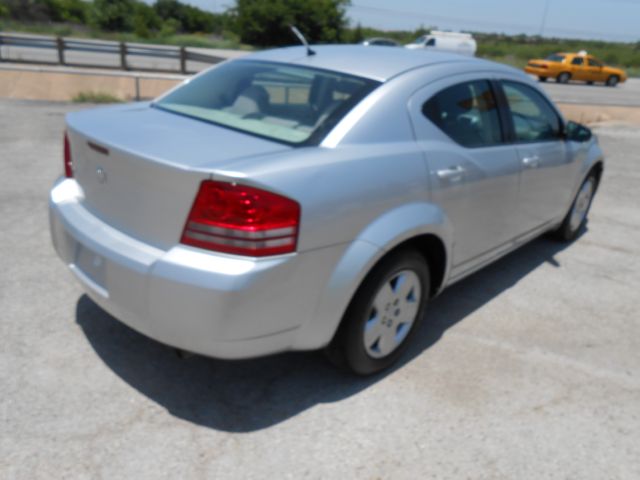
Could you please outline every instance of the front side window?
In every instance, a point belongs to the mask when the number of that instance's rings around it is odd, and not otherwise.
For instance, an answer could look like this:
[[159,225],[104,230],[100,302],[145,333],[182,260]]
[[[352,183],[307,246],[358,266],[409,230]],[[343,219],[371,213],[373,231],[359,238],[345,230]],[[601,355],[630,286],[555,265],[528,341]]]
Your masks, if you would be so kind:
[[592,67],[601,67],[604,65],[596,59],[590,58],[588,60],[588,65]]
[[474,148],[495,145],[502,142],[502,135],[497,106],[489,81],[471,81],[449,87],[437,94],[425,103],[422,110],[424,115],[447,135],[460,145],[470,148]]
[[276,63],[239,60],[226,63],[199,76],[153,103],[154,107],[188,116],[247,133],[290,144],[317,143],[358,102],[380,84],[375,81],[335,72]]
[[520,142],[533,142],[554,140],[560,136],[561,127],[560,120],[556,112],[543,97],[542,95],[529,86],[515,82],[504,81],[502,83],[513,122],[516,140]]

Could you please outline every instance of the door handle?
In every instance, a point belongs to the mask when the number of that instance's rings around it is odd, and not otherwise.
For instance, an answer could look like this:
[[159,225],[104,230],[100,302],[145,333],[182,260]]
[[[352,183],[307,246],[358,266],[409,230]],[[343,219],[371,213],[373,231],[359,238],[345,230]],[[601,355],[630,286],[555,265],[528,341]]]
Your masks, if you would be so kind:
[[540,165],[540,160],[539,156],[535,155],[530,157],[526,157],[522,159],[522,163],[525,167],[530,168],[536,168]]
[[450,181],[459,181],[462,177],[465,171],[466,171],[464,167],[459,165],[446,169],[442,169],[436,171],[437,176],[442,179],[446,179]]

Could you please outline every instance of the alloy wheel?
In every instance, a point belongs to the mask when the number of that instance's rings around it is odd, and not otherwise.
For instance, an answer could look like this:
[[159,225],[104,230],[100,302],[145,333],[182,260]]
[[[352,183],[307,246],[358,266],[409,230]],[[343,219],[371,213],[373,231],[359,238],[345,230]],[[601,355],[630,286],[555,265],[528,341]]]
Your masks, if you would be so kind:
[[593,178],[589,178],[582,186],[577,196],[572,209],[569,225],[571,231],[575,231],[579,229],[587,215],[594,191],[594,182]]
[[419,277],[412,270],[404,270],[394,274],[384,283],[376,294],[373,301],[364,326],[363,335],[364,346],[367,354],[373,358],[383,358],[390,354],[400,346],[406,338],[417,316],[422,298],[422,290]]

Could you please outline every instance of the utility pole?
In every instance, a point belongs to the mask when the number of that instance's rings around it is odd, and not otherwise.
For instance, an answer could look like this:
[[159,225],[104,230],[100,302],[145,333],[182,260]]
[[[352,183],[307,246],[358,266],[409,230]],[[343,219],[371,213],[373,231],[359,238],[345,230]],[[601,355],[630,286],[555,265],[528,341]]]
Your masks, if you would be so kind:
[[541,37],[543,36],[547,18],[548,11],[549,9],[550,0],[545,0],[545,2],[543,14],[540,27],[539,36]]

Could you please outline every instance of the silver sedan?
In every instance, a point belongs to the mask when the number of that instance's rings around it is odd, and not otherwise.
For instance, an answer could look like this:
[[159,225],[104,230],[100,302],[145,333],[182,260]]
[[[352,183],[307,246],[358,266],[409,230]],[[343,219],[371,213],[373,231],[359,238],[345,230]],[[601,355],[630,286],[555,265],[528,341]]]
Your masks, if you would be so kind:
[[51,232],[56,251],[95,302],[130,327],[178,349],[221,358],[246,358],[290,350],[326,349],[329,358],[360,374],[375,373],[396,361],[424,318],[428,319],[427,304],[439,291],[547,231],[568,242],[580,233],[603,171],[603,154],[588,128],[565,120],[547,96],[525,75],[511,68],[476,59],[447,54],[361,46],[319,46],[314,53],[300,46],[261,52],[221,64],[198,75],[153,102],[116,106],[68,114],[64,148],[64,173],[50,192]]

